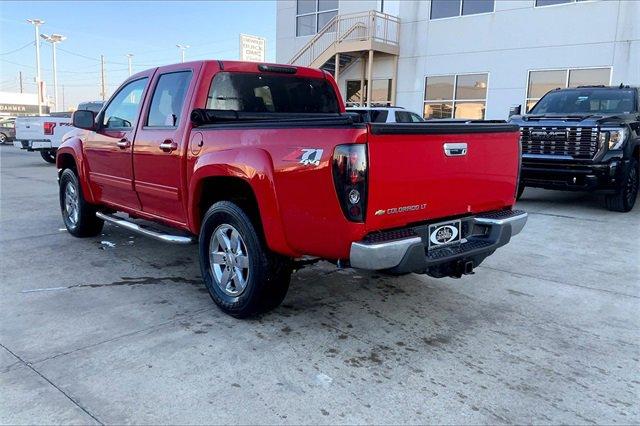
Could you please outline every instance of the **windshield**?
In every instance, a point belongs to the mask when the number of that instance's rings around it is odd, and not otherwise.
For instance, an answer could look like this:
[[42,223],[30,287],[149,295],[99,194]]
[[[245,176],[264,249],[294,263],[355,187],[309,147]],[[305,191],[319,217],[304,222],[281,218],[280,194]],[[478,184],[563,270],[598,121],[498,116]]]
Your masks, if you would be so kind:
[[248,73],[238,73],[220,72],[214,77],[208,97],[207,104],[207,109],[231,110],[258,113],[262,112],[285,113],[340,113],[340,108],[332,86],[325,79]]
[[545,114],[549,113],[566,114],[610,114],[634,112],[636,110],[634,92],[632,89],[570,89],[550,92],[543,96],[543,97],[530,112],[530,114]]

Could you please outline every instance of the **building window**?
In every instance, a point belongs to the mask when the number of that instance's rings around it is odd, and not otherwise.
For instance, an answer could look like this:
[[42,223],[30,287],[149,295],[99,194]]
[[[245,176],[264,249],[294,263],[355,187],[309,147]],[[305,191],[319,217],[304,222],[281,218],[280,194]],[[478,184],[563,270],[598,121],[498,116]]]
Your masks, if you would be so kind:
[[425,85],[424,108],[423,117],[429,119],[455,118],[468,119],[485,119],[488,74],[482,73],[480,74],[467,74],[426,77]]
[[338,0],[296,0],[296,36],[306,36],[315,34],[323,28],[338,12]]
[[544,70],[530,71],[528,78],[526,104],[527,113],[543,95],[552,90],[561,88],[596,85],[610,85],[611,68],[605,68],[562,69],[550,70]]
[[[391,105],[391,79],[374,79],[372,89],[372,105]],[[368,82],[364,80],[364,93],[362,94],[360,90],[360,80],[347,80],[346,85],[346,102],[347,106],[355,106],[363,104],[367,102],[367,86]]]
[[548,6],[555,5],[573,3],[581,2],[586,1],[590,1],[588,0],[536,0],[535,6],[538,7]]
[[430,19],[436,19],[483,13],[490,13],[494,11],[494,6],[495,0],[431,0],[431,8]]

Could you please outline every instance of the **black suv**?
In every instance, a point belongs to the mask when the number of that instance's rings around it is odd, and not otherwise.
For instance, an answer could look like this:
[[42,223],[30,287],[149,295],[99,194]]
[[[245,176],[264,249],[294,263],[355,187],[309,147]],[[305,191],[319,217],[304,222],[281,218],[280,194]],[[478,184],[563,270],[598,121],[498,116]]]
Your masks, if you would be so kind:
[[600,191],[606,194],[606,205],[609,210],[627,212],[633,208],[638,193],[639,181],[640,112],[640,94],[638,88],[620,85],[616,87],[592,86],[553,90],[544,95],[526,115],[515,115],[510,117],[510,122],[520,125],[522,150],[522,165],[518,197],[526,186],[564,190]]

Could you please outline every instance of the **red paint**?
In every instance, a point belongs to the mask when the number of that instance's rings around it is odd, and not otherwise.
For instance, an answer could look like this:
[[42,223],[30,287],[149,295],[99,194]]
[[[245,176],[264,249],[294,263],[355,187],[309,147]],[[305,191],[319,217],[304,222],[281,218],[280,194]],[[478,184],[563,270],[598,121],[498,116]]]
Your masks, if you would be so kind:
[[[195,108],[204,108],[212,78],[220,69],[219,61],[199,61],[152,69],[133,76],[125,83],[145,76],[150,80],[144,94],[139,118],[130,131],[78,131],[64,142],[58,152],[58,167],[63,155],[73,155],[85,197],[94,203],[106,205],[139,217],[157,221],[198,234],[202,212],[199,205],[204,179],[212,177],[237,177],[248,183],[255,194],[267,243],[272,250],[290,256],[311,255],[331,259],[347,258],[351,242],[362,239],[370,231],[399,227],[417,221],[498,209],[513,205],[518,162],[518,133],[447,135],[372,135],[366,127],[286,128],[193,129],[188,115]],[[345,218],[334,187],[331,165],[334,147],[348,143],[366,143],[369,159],[368,198],[365,223],[350,222]],[[145,122],[154,88],[161,74],[189,69],[193,73],[178,128],[147,128]],[[443,142],[468,142],[469,150],[467,157],[445,158],[442,152]],[[224,72],[259,72],[255,63],[224,61]],[[302,148],[323,149],[319,165],[299,163]],[[299,68],[296,75],[313,78],[327,78],[337,93],[337,86],[329,74],[319,70]],[[376,216],[374,212],[411,205],[426,205],[419,210]],[[159,145],[170,141],[174,148],[164,152]],[[125,140],[131,143],[125,147],[118,147],[117,142]],[[344,103],[339,96],[340,109],[344,112]]]

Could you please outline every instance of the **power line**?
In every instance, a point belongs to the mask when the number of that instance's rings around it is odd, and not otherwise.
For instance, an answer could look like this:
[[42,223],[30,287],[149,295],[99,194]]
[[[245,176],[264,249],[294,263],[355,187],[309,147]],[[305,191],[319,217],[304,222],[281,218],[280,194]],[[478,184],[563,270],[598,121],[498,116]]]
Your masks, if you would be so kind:
[[8,55],[19,51],[31,46],[35,44],[35,42],[33,41],[31,41],[26,44],[20,47],[8,52],[0,53],[0,56]]

